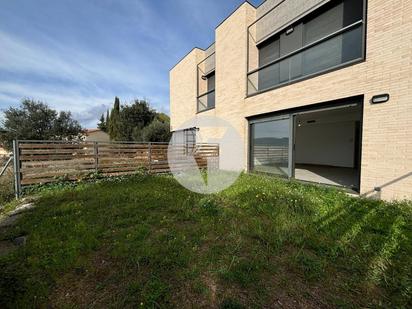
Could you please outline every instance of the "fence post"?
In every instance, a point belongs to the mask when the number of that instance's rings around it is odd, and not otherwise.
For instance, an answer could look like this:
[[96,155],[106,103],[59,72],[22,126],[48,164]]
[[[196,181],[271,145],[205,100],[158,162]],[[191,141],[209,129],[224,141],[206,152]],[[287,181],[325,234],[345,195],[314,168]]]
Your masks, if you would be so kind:
[[148,154],[149,168],[149,172],[151,175],[152,169],[152,145],[150,141],[148,144]]
[[96,142],[94,142],[94,149],[95,165],[95,172],[98,173],[99,164],[99,160],[98,155],[99,155],[98,150],[98,143]]
[[21,193],[21,183],[20,164],[19,141],[18,140],[14,140],[13,143],[13,153],[14,167],[15,187],[15,195],[17,199],[20,197]]

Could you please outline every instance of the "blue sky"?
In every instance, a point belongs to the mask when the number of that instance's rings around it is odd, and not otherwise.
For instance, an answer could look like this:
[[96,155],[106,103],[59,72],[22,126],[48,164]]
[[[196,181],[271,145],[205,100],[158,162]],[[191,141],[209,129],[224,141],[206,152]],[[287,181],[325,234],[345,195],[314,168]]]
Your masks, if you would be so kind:
[[[162,112],[169,113],[169,69],[194,46],[205,48],[214,41],[214,28],[243,1],[237,0],[0,0],[0,110],[18,105],[22,98],[26,97],[47,102],[50,106],[59,110],[70,110],[84,127],[95,127],[100,114],[112,105],[114,96],[119,96],[123,104],[137,98],[147,98],[153,107]],[[251,3],[259,4],[262,0],[255,0]]]

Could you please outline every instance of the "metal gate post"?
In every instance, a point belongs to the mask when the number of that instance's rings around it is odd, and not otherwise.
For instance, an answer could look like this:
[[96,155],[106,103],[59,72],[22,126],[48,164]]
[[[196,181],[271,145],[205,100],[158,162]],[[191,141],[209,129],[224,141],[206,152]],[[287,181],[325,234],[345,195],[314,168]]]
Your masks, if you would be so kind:
[[20,164],[19,141],[18,140],[14,140],[13,143],[13,154],[14,166],[15,186],[15,195],[17,199],[20,197],[21,193],[21,183]]

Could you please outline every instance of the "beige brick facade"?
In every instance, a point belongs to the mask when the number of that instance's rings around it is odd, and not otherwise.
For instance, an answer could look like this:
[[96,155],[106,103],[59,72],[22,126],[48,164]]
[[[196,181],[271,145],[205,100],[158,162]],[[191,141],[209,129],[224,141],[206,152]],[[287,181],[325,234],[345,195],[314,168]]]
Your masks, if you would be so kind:
[[[247,56],[247,27],[256,20],[256,8],[247,3],[243,4],[216,29],[216,108],[196,115],[197,79],[197,64],[205,58],[205,51],[195,48],[170,71],[170,104],[172,129],[176,129],[189,119],[206,115],[217,116],[231,123],[238,131],[244,141],[245,149],[245,162],[247,162],[248,138],[248,122],[246,117],[350,97],[363,94],[364,100],[361,164],[361,178],[360,193],[372,196],[378,194],[372,190],[376,187],[381,187],[380,197],[387,199],[412,198],[412,118],[412,2],[405,0],[368,0],[367,21],[366,57],[365,61],[348,67],[250,97],[246,97]],[[390,93],[390,101],[384,104],[373,105],[369,102],[373,96],[381,93]],[[202,134],[215,134],[211,131]]]

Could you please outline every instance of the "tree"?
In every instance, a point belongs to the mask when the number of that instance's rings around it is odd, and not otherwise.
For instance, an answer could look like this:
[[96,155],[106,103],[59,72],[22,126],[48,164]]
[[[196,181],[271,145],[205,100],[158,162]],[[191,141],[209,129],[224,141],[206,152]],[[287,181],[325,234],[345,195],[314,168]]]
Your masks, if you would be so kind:
[[105,132],[107,131],[107,124],[104,117],[104,114],[102,114],[100,118],[99,122],[97,126],[99,129]]
[[82,129],[79,123],[73,119],[71,113],[63,111],[59,113],[51,108],[43,102],[25,99],[18,108],[11,107],[4,112],[4,120],[2,126],[0,136],[0,141],[4,144],[6,148],[11,149],[13,139],[28,140],[71,140],[80,137]]
[[[111,113],[106,115],[106,125],[111,139],[118,141],[139,141],[137,142],[145,141],[144,133],[148,136],[152,136],[152,130],[157,130],[155,135],[158,136],[163,135],[158,132],[169,132],[169,127],[170,117],[163,113],[158,113],[150,107],[149,103],[145,100],[140,100],[136,99],[132,104],[120,106],[120,101],[116,96],[114,105]],[[103,123],[104,119],[103,114],[100,118],[99,129]],[[155,121],[156,119],[157,123],[153,125],[151,129],[144,129]],[[166,141],[169,141],[166,135],[162,138]],[[158,123],[165,124],[164,126],[160,126]]]
[[152,122],[156,115],[156,112],[150,108],[149,104],[144,100],[135,100],[133,104],[124,106],[120,113],[121,122],[120,129],[120,135],[122,140],[129,141],[133,141],[137,131],[141,130]]
[[148,142],[169,142],[171,137],[170,126],[168,122],[162,122],[158,120],[154,120],[154,121],[144,128],[143,129],[141,134],[142,136],[143,141]]
[[164,113],[157,113],[156,115],[156,119],[160,121],[161,122],[165,122],[170,123],[170,117]]
[[119,140],[120,134],[120,120],[121,122],[120,115],[120,101],[118,97],[115,97],[115,100],[113,108],[110,114],[108,130],[109,130],[110,139],[113,140]]
[[106,115],[105,124],[106,122],[106,131],[105,131],[107,134],[109,127],[109,120],[110,122],[109,117],[110,117],[109,110],[107,110]]
[[83,130],[81,126],[78,121],[73,119],[71,112],[67,111],[61,111],[58,115],[54,122],[52,133],[53,132],[52,138],[60,140],[79,138]]

